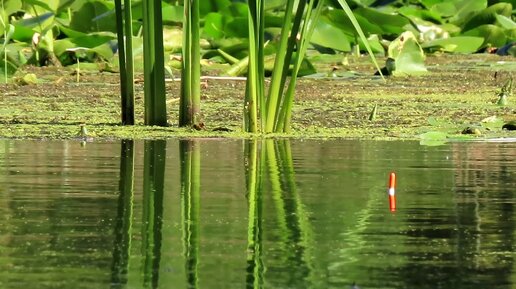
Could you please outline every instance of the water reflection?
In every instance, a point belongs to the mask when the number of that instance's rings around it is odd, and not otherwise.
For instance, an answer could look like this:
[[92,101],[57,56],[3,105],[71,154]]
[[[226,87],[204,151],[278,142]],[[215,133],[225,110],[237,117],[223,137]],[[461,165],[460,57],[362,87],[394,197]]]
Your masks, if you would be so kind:
[[201,163],[200,154],[200,143],[196,140],[180,140],[179,145],[181,184],[181,200],[182,218],[183,246],[185,262],[185,267],[187,288],[198,288],[198,274],[199,242],[199,221],[200,193],[200,167]]
[[133,214],[133,201],[134,159],[134,140],[121,140],[120,165],[120,178],[119,187],[118,212],[116,219],[116,224],[114,233],[115,237],[113,256],[112,275],[111,280],[112,288],[123,288],[127,283],[127,279],[129,260],[131,245],[132,220]]
[[[222,288],[349,288],[354,281],[362,288],[443,288],[466,289],[473,288],[512,289],[516,283],[515,243],[516,144],[458,144],[430,149],[411,142],[377,142],[258,140],[187,140],[104,143],[89,143],[86,148],[74,143],[7,143],[0,146],[0,288]],[[398,211],[392,214],[388,209],[386,187],[388,173],[393,170],[399,173]]]

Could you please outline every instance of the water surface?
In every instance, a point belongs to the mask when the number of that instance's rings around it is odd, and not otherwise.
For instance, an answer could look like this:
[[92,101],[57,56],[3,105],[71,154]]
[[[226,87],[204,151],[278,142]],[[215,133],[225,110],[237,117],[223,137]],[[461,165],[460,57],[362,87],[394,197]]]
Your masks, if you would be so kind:
[[[349,288],[354,281],[362,288],[464,288],[516,289],[516,213],[516,143],[464,143],[435,147],[425,147],[413,142],[345,141],[290,141],[194,140],[95,142],[82,145],[75,141],[18,141],[0,140],[0,288]],[[389,212],[387,192],[388,174],[393,171],[397,173],[397,211]]]

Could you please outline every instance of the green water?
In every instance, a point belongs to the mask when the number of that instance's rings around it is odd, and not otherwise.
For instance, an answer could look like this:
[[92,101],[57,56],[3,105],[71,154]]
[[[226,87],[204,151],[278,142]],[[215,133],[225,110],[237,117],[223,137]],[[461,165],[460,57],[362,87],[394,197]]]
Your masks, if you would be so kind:
[[[516,289],[516,143],[459,143],[436,147],[423,147],[416,142],[332,141],[301,141],[187,140],[88,143],[84,146],[74,141],[0,141],[0,288],[285,288],[350,288],[354,281],[363,289],[378,288]],[[397,172],[397,211],[389,212],[386,179],[391,171]]]

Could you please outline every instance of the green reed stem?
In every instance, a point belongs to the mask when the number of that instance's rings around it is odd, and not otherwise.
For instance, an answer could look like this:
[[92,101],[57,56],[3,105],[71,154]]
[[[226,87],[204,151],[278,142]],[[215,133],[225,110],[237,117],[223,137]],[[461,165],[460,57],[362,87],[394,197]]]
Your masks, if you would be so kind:
[[185,15],[183,27],[182,68],[181,94],[180,101],[179,126],[186,126],[201,127],[200,110],[200,75],[201,77],[200,64],[200,4],[199,0],[188,0],[184,2],[184,11]]
[[164,58],[163,33],[162,12],[161,1],[143,0],[143,25],[144,69],[144,90],[145,112],[145,124],[150,125],[167,126],[166,107],[166,100]]
[[295,88],[297,81],[298,74],[315,27],[325,3],[325,0],[320,0],[317,4],[316,8],[313,11],[314,1],[310,1],[307,10],[304,23],[303,23],[300,34],[300,38],[294,66],[289,84],[282,103],[275,130],[277,132],[290,132],[291,128],[291,121],[293,102],[295,94]]
[[244,130],[248,132],[258,132],[258,114],[260,114],[262,120],[261,127],[264,126],[265,113],[264,76],[264,50],[264,4],[262,0],[249,0],[248,4],[249,24],[249,57],[248,76],[246,86],[246,95],[244,103]]
[[[270,86],[268,94],[266,107],[267,113],[265,123],[265,132],[268,133],[273,132],[278,109],[281,99],[282,83],[284,80],[290,64],[290,56],[288,59],[287,57],[289,45],[289,34],[290,36],[292,18],[293,14],[294,0],[288,0],[285,12],[280,41],[276,54],[274,67]],[[300,1],[298,7],[301,7],[302,11],[306,1]],[[297,33],[292,36],[296,37]]]

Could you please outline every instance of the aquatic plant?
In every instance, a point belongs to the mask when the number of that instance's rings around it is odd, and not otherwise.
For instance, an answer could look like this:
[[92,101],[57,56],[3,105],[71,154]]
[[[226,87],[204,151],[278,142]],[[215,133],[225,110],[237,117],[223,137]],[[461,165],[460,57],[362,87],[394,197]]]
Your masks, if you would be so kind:
[[[264,3],[260,0],[250,0],[248,8],[249,26],[249,59],[248,74],[244,107],[244,130],[250,132],[261,132],[266,133],[290,131],[290,123],[297,76],[316,24],[325,6],[325,1],[300,1],[294,14],[294,0],[287,1],[283,23],[281,29],[279,44],[276,51],[270,86],[266,98],[265,94],[264,67]],[[338,0],[353,25],[368,51],[372,53],[366,38],[347,3],[343,0]],[[291,70],[289,82],[287,86],[287,78],[291,62],[295,67]],[[373,62],[378,66],[373,56]]]
[[134,72],[132,39],[133,39],[131,0],[124,0],[124,4],[122,8],[122,0],[115,0],[115,5],[117,29],[118,51],[120,78],[121,106],[121,120],[123,125],[133,125],[135,121],[134,118]]
[[144,76],[145,85],[144,86],[145,116],[145,125],[167,126],[166,103],[165,74],[164,64],[163,29],[161,1],[143,0],[143,32]]
[[180,108],[179,111],[179,126],[187,126],[194,127],[198,129],[202,128],[200,117],[200,59],[201,55],[200,42],[200,0],[188,0],[184,2],[183,36],[182,57]]

